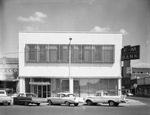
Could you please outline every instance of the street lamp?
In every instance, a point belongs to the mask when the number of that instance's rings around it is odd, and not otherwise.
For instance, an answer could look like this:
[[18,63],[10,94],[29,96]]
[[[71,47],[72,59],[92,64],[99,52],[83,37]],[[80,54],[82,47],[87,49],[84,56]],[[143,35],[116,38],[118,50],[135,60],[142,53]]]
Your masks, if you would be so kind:
[[71,77],[71,42],[72,38],[69,38],[69,92],[72,93],[73,93],[73,79]]

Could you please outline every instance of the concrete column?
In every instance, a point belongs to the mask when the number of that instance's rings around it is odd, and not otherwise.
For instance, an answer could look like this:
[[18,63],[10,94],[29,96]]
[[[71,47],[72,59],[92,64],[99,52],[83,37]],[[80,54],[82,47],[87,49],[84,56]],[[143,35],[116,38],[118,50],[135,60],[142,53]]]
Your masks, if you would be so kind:
[[20,78],[19,81],[20,90],[18,91],[21,93],[25,93],[25,78]]
[[118,81],[118,94],[120,97],[121,93],[121,78],[119,78]]
[[74,89],[73,78],[69,78],[69,89],[70,93],[74,93]]

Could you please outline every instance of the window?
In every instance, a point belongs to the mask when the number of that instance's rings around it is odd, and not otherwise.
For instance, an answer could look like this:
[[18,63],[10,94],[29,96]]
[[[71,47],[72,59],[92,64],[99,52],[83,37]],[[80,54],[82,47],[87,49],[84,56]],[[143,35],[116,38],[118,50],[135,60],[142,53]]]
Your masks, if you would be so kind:
[[62,80],[61,84],[62,90],[61,88],[62,92],[69,91],[69,80]]
[[114,62],[114,46],[112,45],[105,45],[102,47],[103,51],[104,59],[104,63],[110,63]]
[[88,63],[92,62],[92,45],[83,45],[82,48],[82,62],[87,62]]
[[26,55],[25,59],[26,57],[26,62],[37,62],[37,45],[35,44],[28,44],[30,45],[26,45],[25,52],[25,57]]
[[103,91],[108,94],[111,95],[118,95],[118,79],[97,79],[99,78],[92,79],[88,78],[90,79],[85,78],[87,79],[83,79],[79,78],[81,79],[76,79],[74,80],[79,81],[77,82],[79,83],[74,85],[74,89],[78,87],[78,90],[74,90],[75,94],[82,97],[83,95],[83,97],[86,96],[95,95],[97,91]]
[[[69,45],[63,44],[65,45],[53,44],[27,44],[25,48],[25,61],[28,63],[68,63],[69,61]],[[113,63],[114,61],[114,45],[76,45],[72,44],[71,47],[71,63]]]
[[0,94],[5,94],[5,92],[4,91],[0,91]]
[[73,45],[71,48],[71,62],[79,62],[77,63],[81,62],[82,55],[81,46],[82,45],[78,46],[80,45]]
[[52,63],[59,62],[59,45],[49,45],[49,62]]
[[69,60],[69,49],[68,45],[60,45],[60,62],[68,62]]
[[38,45],[38,62],[48,62],[48,45]]
[[103,62],[104,58],[103,60],[102,50],[102,46],[100,45],[96,45],[94,46],[93,47],[93,62]]

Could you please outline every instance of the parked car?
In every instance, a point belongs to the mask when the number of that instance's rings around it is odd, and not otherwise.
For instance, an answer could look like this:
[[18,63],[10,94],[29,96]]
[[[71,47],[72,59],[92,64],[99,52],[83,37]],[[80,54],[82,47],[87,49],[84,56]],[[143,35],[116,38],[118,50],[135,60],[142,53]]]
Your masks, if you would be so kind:
[[129,92],[125,94],[128,96],[133,96],[133,94]]
[[103,91],[99,91],[95,93],[97,94],[94,96],[85,97],[84,99],[87,105],[95,105],[99,103],[108,103],[110,107],[111,106],[117,106],[121,103],[125,103],[126,102],[125,97],[127,97],[123,95],[119,96],[112,96],[107,93],[108,92]]
[[14,97],[14,101],[13,99],[14,103],[14,105],[26,105],[26,106],[30,104],[37,104],[35,105],[39,106],[41,102],[42,102],[40,98],[38,98],[36,94],[32,93],[20,93],[20,95],[19,93],[17,97]]
[[12,99],[10,96],[8,96],[5,90],[0,90],[0,104],[7,105],[11,105]]
[[79,103],[83,103],[83,101],[84,103],[83,98],[74,96],[74,94],[70,93],[63,92],[61,93],[56,93],[58,94],[54,97],[48,97],[47,100],[48,104],[51,105],[57,104],[58,105],[65,104],[66,106],[70,106],[70,104],[74,104],[74,106],[78,106]]

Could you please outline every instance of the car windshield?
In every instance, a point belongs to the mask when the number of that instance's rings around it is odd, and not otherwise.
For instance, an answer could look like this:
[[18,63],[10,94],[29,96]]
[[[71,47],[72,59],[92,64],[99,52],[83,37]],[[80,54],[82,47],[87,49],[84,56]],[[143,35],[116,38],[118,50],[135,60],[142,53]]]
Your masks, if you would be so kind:
[[68,94],[67,97],[76,97],[72,94]]
[[38,97],[34,94],[26,94],[27,97]]

